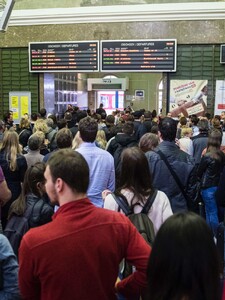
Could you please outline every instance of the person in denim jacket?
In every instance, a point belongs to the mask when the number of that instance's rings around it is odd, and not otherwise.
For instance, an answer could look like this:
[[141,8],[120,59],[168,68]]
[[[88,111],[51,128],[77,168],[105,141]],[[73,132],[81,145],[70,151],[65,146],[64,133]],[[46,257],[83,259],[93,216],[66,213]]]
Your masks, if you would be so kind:
[[0,299],[3,300],[15,300],[20,299],[19,289],[18,284],[18,265],[16,257],[7,238],[2,234],[0,234]]

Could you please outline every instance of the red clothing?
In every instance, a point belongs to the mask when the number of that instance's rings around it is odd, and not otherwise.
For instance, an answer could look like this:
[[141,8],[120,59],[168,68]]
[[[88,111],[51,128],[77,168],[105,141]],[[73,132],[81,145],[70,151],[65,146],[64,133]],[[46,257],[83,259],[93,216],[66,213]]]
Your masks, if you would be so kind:
[[124,257],[136,266],[137,271],[130,276],[119,283],[118,288],[119,292],[125,295],[128,299],[139,294],[141,288],[146,286],[146,274],[147,263],[150,252],[150,248],[142,237],[128,219],[122,214],[108,210],[96,207],[87,199],[82,199],[65,204],[60,207],[53,217],[53,221],[40,227],[32,229],[24,236],[20,247],[19,256],[20,267],[19,272],[19,285],[23,299],[36,300],[36,299],[49,300],[90,300],[97,300],[116,299],[114,286],[118,275],[118,267],[120,262]]

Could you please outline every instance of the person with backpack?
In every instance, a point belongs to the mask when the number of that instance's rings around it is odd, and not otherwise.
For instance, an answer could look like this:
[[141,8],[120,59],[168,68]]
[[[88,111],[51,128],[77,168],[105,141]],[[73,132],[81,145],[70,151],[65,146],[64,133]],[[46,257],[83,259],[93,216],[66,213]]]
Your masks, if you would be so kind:
[[[121,173],[119,186],[114,195],[113,196],[112,191],[107,190],[103,191],[102,195],[104,200],[104,207],[111,210],[123,212],[115,198],[118,197],[122,197],[134,213],[140,213],[152,192],[153,192],[152,180],[149,168],[147,159],[145,155],[140,148],[136,147],[131,147],[124,150],[121,156]],[[159,229],[161,225],[167,218],[173,214],[171,208],[169,200],[165,193],[161,191],[157,191],[157,193],[151,207],[147,212],[148,218],[152,221],[154,228],[155,235]]]
[[[116,300],[116,294],[119,293],[131,300],[140,296],[141,291],[146,287],[146,270],[151,248],[140,235],[137,230],[125,216],[119,213],[97,207],[91,203],[87,196],[87,192],[89,184],[89,166],[84,157],[79,152],[68,149],[59,149],[49,158],[45,172],[46,184],[46,191],[53,204],[58,204],[59,208],[49,223],[31,230],[23,237],[19,251],[19,283],[22,299],[69,300]],[[125,256],[136,268],[134,274],[117,283],[119,263]]]
[[18,251],[20,243],[24,234],[31,228],[37,227],[44,224],[50,222],[54,211],[53,207],[50,203],[45,190],[45,177],[44,179],[45,164],[40,162],[32,166],[27,170],[25,174],[24,181],[21,194],[17,200],[11,205],[9,212],[9,219],[7,223],[4,231],[4,235],[8,238],[10,242],[15,254],[18,255]]

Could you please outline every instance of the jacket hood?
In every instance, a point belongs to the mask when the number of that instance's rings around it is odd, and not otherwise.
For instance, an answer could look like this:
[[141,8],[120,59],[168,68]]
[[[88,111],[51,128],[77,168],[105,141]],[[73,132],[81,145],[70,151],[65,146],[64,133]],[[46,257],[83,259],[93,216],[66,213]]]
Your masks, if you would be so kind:
[[120,144],[122,146],[126,146],[130,144],[137,145],[137,140],[135,136],[130,136],[126,134],[122,133],[121,134],[117,134],[115,138],[116,142]]

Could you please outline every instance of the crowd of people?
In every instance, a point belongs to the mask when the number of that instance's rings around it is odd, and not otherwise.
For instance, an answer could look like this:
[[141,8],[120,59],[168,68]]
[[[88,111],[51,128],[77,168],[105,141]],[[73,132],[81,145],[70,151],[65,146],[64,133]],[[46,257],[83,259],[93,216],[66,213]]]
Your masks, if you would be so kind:
[[[223,257],[219,256],[217,241],[217,228],[224,219],[225,167],[225,112],[211,118],[209,114],[199,119],[195,114],[189,118],[182,116],[177,120],[169,116],[158,116],[155,110],[151,112],[143,109],[134,112],[129,106],[123,111],[116,111],[107,115],[102,103],[96,111],[84,110],[69,105],[62,119],[50,114],[43,108],[39,113],[25,114],[21,119],[20,124],[13,124],[13,113],[9,111],[0,122],[0,199],[1,203],[0,256],[0,299],[42,299],[46,300],[59,299],[90,299],[215,300],[221,300],[223,292]],[[115,197],[120,197],[132,210],[135,214],[139,214],[154,191],[156,195],[147,215],[153,224],[155,239],[153,244],[149,245],[121,209]],[[127,277],[122,276],[121,263],[125,258],[133,267],[133,272]]]

